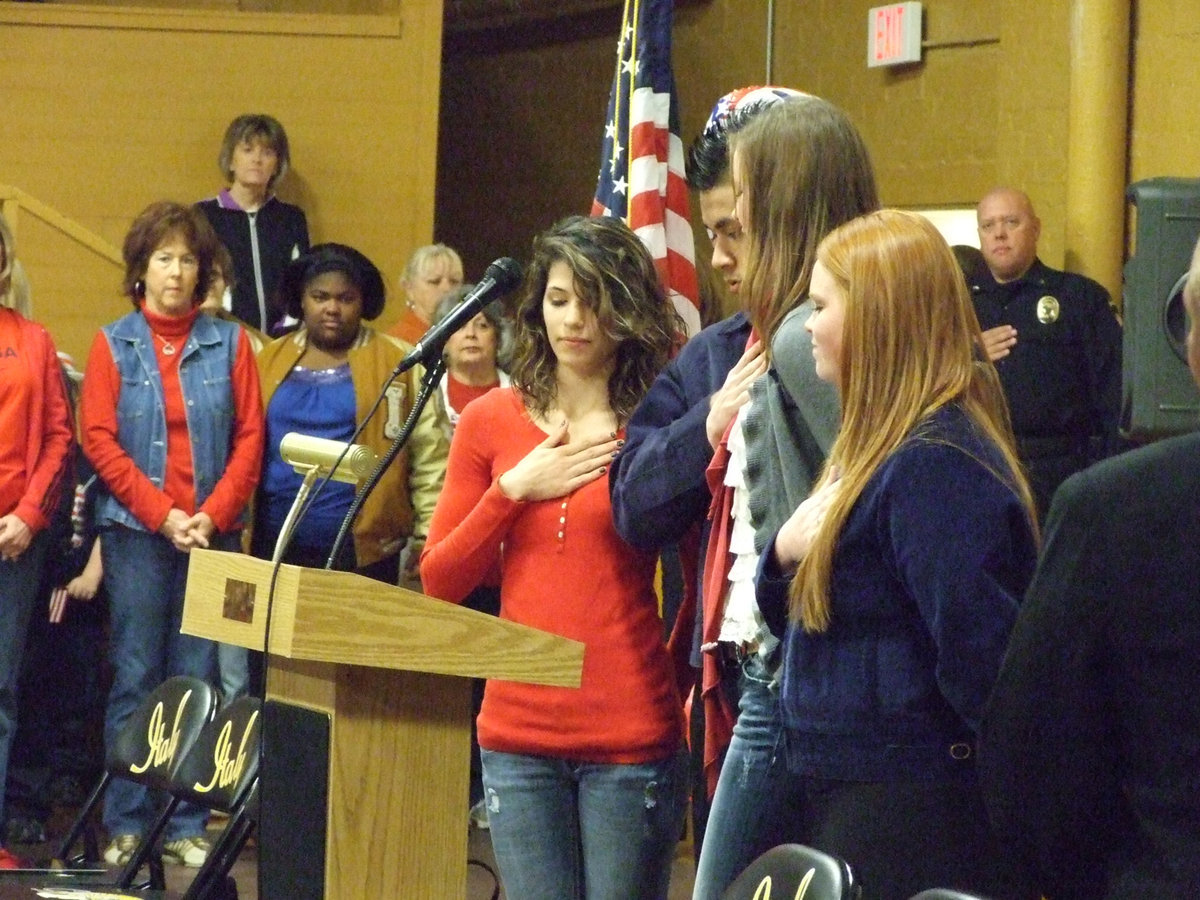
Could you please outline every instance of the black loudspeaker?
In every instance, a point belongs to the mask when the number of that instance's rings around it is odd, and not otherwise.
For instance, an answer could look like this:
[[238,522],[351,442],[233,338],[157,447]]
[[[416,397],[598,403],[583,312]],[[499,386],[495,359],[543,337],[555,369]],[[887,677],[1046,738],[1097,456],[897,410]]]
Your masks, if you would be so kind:
[[1126,191],[1137,212],[1135,251],[1124,267],[1123,383],[1121,417],[1121,432],[1135,439],[1150,439],[1191,431],[1200,426],[1200,395],[1187,364],[1185,340],[1189,325],[1181,296],[1200,229],[1200,180],[1162,177],[1135,182]]
[[329,714],[269,699],[263,709],[260,773],[259,867],[259,899],[264,900],[324,900],[326,879],[326,857],[331,720]]

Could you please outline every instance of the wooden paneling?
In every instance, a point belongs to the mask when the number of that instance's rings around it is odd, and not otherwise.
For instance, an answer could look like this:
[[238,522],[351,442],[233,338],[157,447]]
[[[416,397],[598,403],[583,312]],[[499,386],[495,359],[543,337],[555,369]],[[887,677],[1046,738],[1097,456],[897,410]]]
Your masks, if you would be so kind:
[[[295,15],[154,10],[168,25],[105,30],[75,25],[37,28],[27,18],[48,15],[45,6],[0,3],[0,76],[12,137],[0,149],[0,180],[31,191],[117,244],[139,205],[167,192],[188,198],[209,195],[220,183],[212,163],[224,124],[236,113],[257,107],[281,117],[293,138],[296,167],[280,192],[310,210],[315,236],[356,242],[384,268],[392,284],[410,250],[431,237],[433,154],[438,144],[436,237],[460,248],[473,278],[497,255],[527,256],[532,234],[564,214],[586,210],[594,185],[619,7],[587,0],[582,14],[550,16],[537,0],[511,8],[543,9],[536,21],[454,37],[448,42],[439,109],[440,3],[387,0],[285,0]],[[849,110],[872,150],[885,203],[901,205],[968,204],[997,182],[1020,185],[1032,193],[1043,222],[1042,257],[1056,266],[1065,259],[1070,0],[1048,0],[1033,11],[1021,0],[949,0],[925,4],[925,55],[920,65],[888,71],[866,69],[866,2],[775,3],[774,80],[820,93]],[[1188,101],[1198,77],[1190,63],[1200,38],[1187,28],[1189,2],[1146,0],[1135,4],[1129,180],[1165,174],[1192,175],[1200,165]],[[733,87],[765,80],[766,13],[762,0],[700,0],[678,6],[673,38],[685,144],[697,133],[716,97]],[[38,311],[58,315],[86,284],[77,269],[90,270],[102,303],[117,279],[96,261],[67,262],[52,246],[27,248]],[[63,340],[75,353],[86,343],[88,327],[71,325]],[[331,32],[394,27],[394,37]],[[347,14],[372,10],[389,15],[298,15],[307,8]],[[699,259],[709,256],[702,230],[697,229]],[[194,31],[216,21],[231,32]],[[253,34],[250,27],[290,33]]]
[[[314,241],[338,240],[361,248],[393,281],[412,248],[428,241],[432,233],[440,68],[442,6],[440,0],[413,0],[390,16],[297,15],[0,3],[0,90],[5,100],[8,139],[0,147],[0,180],[28,192],[119,247],[131,219],[149,202],[166,197],[190,202],[211,195],[224,184],[215,162],[228,120],[243,112],[266,111],[283,121],[291,142],[293,170],[280,185],[279,195],[306,208]],[[81,363],[97,326],[129,308],[114,292],[122,273],[82,248],[21,222],[18,248],[30,272],[36,316],[50,326],[57,342]],[[398,303],[384,312],[383,324],[398,315]]]
[[[532,236],[564,215],[587,212],[594,192],[621,10],[617,5],[590,15],[517,26],[471,41],[448,39],[444,67],[436,226],[437,237],[462,251],[468,278],[477,278],[489,261],[504,254],[527,260]],[[679,92],[685,144],[698,132],[716,99],[730,88],[763,81],[765,12],[762,0],[715,0],[681,5],[676,10],[674,65]],[[698,257],[707,261],[710,253],[696,210],[692,210],[699,237]]]
[[[1053,266],[1064,263],[1070,62],[1069,41],[1072,0],[1048,0],[1034,8],[1019,0],[945,0],[925,4],[923,62],[891,71],[866,68],[868,0],[775,3],[774,81],[821,94],[847,110],[863,133],[875,161],[884,203],[907,206],[971,205],[992,186],[1005,182],[1029,190],[1043,219],[1042,257]],[[471,272],[494,256],[525,249],[534,231],[565,212],[578,210],[593,190],[616,25],[598,29],[592,21],[574,29],[510,30],[504,41],[453,48],[446,61],[447,85],[444,95],[437,229],[440,237],[462,248]],[[1132,173],[1136,176],[1194,173],[1200,151],[1190,139],[1189,93],[1197,79],[1189,62],[1200,39],[1188,30],[1185,0],[1148,0],[1135,4],[1136,27]],[[685,144],[697,133],[714,99],[728,89],[765,80],[766,4],[744,0],[713,0],[677,8],[673,40]],[[702,230],[697,229],[698,259],[709,257]]]

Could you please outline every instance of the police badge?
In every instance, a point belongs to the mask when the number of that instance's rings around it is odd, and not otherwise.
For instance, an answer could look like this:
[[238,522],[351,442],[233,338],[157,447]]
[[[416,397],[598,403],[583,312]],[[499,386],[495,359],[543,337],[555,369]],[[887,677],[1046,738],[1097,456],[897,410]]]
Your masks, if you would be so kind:
[[1060,315],[1060,305],[1058,300],[1054,296],[1046,295],[1040,298],[1037,303],[1036,312],[1039,322],[1045,325],[1051,324],[1057,321]]

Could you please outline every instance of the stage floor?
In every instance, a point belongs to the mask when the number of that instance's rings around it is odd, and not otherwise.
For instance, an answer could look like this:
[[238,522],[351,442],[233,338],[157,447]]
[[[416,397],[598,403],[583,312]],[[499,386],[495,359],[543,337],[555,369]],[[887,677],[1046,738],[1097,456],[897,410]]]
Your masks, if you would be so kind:
[[[238,886],[238,900],[258,900],[258,860],[257,849],[252,840],[233,868],[232,874]],[[690,900],[694,877],[691,843],[681,842],[678,846],[668,900]],[[487,871],[479,866],[471,865],[468,869],[467,900],[490,900],[494,887],[493,879]],[[471,828],[468,846],[469,858],[480,860],[494,870],[494,858],[492,854],[489,832]],[[168,864],[165,869],[169,891],[177,896],[185,891],[196,870]],[[49,858],[56,846],[48,842],[34,845],[15,845],[9,848],[23,859],[34,860]],[[0,900],[29,900],[36,896],[28,886],[7,882],[0,874]],[[57,841],[69,826],[71,820],[70,815],[55,815],[50,824],[51,837]]]

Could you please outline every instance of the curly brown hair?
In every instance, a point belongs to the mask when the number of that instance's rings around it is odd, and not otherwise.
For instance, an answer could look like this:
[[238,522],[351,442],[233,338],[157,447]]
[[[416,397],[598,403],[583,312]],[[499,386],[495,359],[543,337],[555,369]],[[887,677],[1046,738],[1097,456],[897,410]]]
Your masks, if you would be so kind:
[[565,218],[536,238],[516,314],[516,348],[512,377],[530,411],[544,416],[553,404],[557,389],[557,359],[546,332],[542,308],[550,267],[563,260],[573,272],[578,294],[596,314],[601,329],[617,343],[616,364],[608,383],[609,401],[619,423],[625,424],[684,335],[685,326],[664,293],[653,261],[641,239],[618,218],[574,216]]

